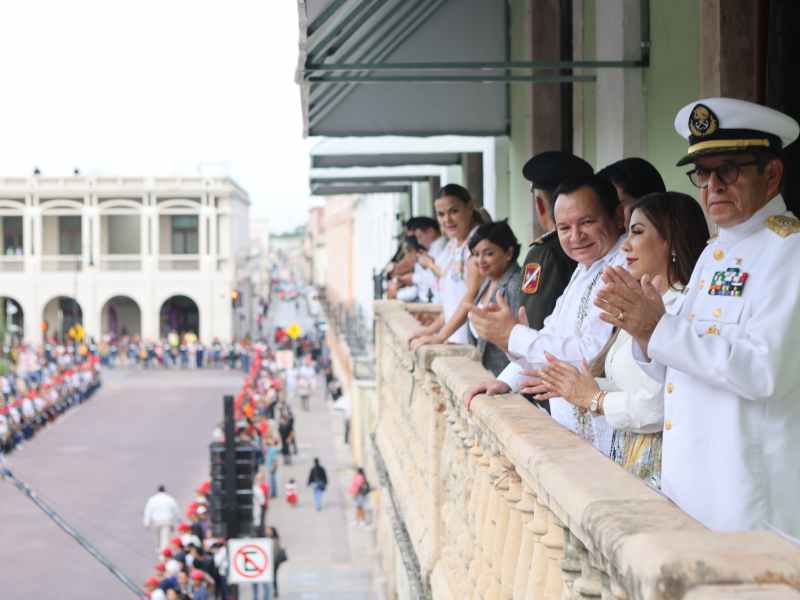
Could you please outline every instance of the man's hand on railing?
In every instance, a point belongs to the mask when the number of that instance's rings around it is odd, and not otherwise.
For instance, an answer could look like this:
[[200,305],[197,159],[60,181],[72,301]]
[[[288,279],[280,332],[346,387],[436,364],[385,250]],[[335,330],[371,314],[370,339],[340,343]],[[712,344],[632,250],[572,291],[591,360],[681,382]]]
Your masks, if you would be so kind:
[[481,394],[492,395],[496,395],[508,393],[511,389],[509,385],[502,381],[498,380],[493,380],[479,384],[469,390],[465,395],[464,400],[465,408],[469,411],[473,400],[476,396]]

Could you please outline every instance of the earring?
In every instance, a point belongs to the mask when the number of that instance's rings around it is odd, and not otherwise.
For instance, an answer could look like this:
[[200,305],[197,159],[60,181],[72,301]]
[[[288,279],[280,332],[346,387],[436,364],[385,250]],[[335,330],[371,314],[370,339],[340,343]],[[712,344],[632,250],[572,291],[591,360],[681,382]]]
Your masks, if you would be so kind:
[[677,259],[676,253],[674,250],[672,253],[672,263],[676,263]]

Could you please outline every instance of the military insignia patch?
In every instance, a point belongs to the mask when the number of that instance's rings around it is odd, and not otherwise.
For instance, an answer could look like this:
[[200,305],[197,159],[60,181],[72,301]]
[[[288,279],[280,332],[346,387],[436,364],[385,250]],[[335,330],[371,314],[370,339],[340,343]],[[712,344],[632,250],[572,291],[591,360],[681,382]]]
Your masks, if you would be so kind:
[[742,296],[744,286],[749,276],[747,272],[741,272],[740,268],[730,267],[723,271],[715,271],[708,289],[708,295],[717,296],[739,297]]
[[774,215],[767,218],[766,223],[768,228],[775,233],[782,237],[786,237],[800,231],[800,220],[790,216],[782,215]]
[[525,265],[522,275],[522,281],[521,292],[528,294],[535,294],[538,290],[541,279],[541,265],[537,263],[529,263]]
[[694,106],[689,118],[689,128],[693,137],[706,137],[715,133],[719,127],[719,123],[718,119],[711,109],[701,103]]

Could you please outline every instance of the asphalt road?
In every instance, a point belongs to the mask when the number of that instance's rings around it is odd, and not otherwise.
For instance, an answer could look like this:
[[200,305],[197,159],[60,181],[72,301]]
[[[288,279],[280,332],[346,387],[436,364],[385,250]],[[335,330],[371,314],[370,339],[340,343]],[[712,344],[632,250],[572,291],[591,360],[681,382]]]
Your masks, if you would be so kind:
[[[9,467],[139,585],[150,575],[157,560],[154,536],[141,525],[144,503],[162,482],[184,508],[193,498],[195,488],[208,474],[208,446],[213,427],[222,417],[222,395],[238,391],[243,375],[233,371],[133,371],[107,373],[104,387],[87,403],[74,409],[9,457]],[[45,516],[33,503],[8,483],[0,481],[0,598],[22,598],[82,600],[135,597],[104,568]]]

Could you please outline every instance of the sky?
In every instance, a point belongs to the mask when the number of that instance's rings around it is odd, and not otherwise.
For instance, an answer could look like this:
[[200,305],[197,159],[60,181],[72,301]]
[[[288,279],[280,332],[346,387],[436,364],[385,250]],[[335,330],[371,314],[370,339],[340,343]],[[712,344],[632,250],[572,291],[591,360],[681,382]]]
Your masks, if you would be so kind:
[[44,175],[68,175],[77,167],[85,175],[167,175],[228,174],[249,191],[252,219],[269,219],[269,228],[276,233],[304,223],[310,203],[308,181],[310,141],[303,139],[299,89],[294,82],[298,45],[297,0],[0,0],[0,176],[29,175],[37,165]]

